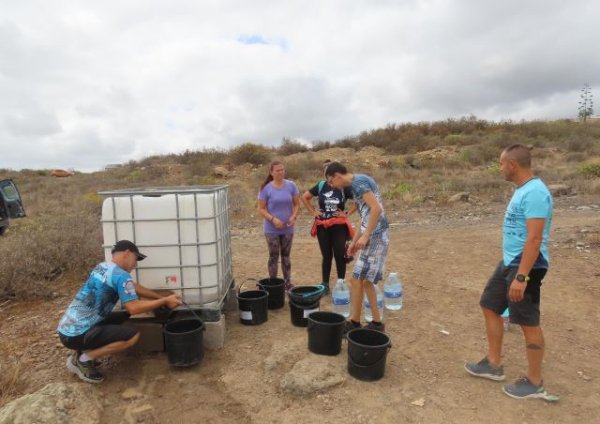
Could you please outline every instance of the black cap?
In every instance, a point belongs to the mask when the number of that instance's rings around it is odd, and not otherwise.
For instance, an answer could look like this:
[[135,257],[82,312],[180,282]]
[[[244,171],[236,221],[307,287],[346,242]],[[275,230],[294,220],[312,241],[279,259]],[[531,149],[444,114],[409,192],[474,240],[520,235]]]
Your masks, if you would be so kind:
[[111,253],[113,254],[117,252],[130,251],[137,255],[138,262],[146,258],[146,255],[140,253],[138,247],[132,242],[128,240],[119,240],[113,247]]

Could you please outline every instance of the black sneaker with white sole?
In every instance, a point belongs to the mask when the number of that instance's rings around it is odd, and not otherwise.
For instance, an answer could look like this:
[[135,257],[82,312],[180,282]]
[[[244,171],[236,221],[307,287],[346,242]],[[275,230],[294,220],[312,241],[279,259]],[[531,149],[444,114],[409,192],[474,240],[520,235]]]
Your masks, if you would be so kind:
[[378,322],[372,321],[368,323],[366,327],[367,329],[376,330],[381,332],[385,332],[385,324],[382,322]]
[[78,355],[75,353],[68,357],[66,365],[68,370],[75,374],[82,380],[91,383],[100,383],[104,380],[104,376],[96,369],[96,367],[92,361],[81,362]]

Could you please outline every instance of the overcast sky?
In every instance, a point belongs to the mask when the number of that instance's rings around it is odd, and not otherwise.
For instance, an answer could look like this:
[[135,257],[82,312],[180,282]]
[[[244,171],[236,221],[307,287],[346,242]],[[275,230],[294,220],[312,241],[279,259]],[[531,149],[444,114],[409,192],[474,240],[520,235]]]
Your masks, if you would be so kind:
[[495,0],[428,0],[244,1],[117,0],[88,1],[76,0],[0,0],[0,168],[72,168],[89,170],[154,154],[212,147],[226,148],[247,141],[275,145],[285,136],[304,140],[335,139],[395,122],[447,119],[472,114],[487,119],[547,119],[576,117],[579,90],[586,81],[600,94],[600,0]]

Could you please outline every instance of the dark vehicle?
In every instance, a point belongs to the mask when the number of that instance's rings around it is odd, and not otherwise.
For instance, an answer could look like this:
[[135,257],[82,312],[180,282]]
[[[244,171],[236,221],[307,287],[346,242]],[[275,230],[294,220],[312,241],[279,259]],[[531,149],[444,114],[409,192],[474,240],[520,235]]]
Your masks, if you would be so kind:
[[26,216],[22,203],[21,197],[15,184],[12,179],[7,179],[3,180],[0,180],[0,236],[4,234],[9,225],[10,219],[18,218]]

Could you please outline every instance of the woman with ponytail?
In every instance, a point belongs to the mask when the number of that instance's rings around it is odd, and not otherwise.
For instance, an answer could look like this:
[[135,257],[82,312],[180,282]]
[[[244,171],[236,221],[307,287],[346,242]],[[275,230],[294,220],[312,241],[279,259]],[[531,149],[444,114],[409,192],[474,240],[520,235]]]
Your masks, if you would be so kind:
[[270,164],[268,174],[261,187],[258,197],[258,211],[265,221],[263,226],[269,252],[268,271],[270,278],[277,278],[279,257],[281,255],[281,267],[287,291],[294,286],[291,281],[291,262],[290,257],[295,225],[300,205],[300,193],[295,183],[285,179],[285,169],[283,163],[279,161],[274,161]]

